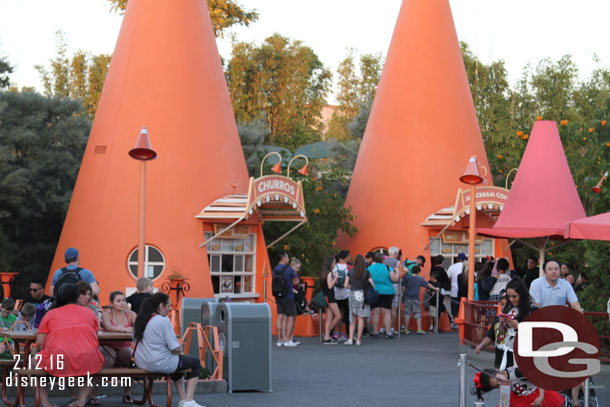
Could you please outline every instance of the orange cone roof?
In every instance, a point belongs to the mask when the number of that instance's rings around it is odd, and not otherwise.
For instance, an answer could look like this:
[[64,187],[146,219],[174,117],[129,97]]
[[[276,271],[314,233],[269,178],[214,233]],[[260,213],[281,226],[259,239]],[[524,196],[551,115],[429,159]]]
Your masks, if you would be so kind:
[[398,246],[403,249],[404,256],[411,258],[423,253],[429,241],[429,231],[420,225],[429,215],[440,209],[453,205],[458,188],[467,187],[459,181],[471,155],[476,155],[480,163],[488,168],[486,155],[475,112],[448,0],[404,0],[400,11],[347,196],[346,204],[357,217],[355,222],[358,232],[353,238],[342,236],[337,246],[351,249],[353,253],[362,253],[378,247]]
[[135,279],[127,270],[128,255],[137,247],[138,231],[139,163],[127,154],[135,145],[142,127],[147,127],[152,147],[159,155],[156,159],[147,163],[146,243],[159,247],[165,258],[165,270],[155,285],[159,287],[170,273],[179,272],[187,276],[191,287],[190,296],[208,297],[213,295],[205,250],[197,246],[205,240],[201,221],[193,218],[204,207],[220,197],[236,192],[246,193],[248,185],[248,175],[206,3],[200,0],[162,1],[130,0],[119,36],[52,267],[52,271],[65,265],[63,255],[66,248],[75,247],[80,250],[81,266],[91,270],[100,284],[102,302],[106,303],[110,291],[135,286]]

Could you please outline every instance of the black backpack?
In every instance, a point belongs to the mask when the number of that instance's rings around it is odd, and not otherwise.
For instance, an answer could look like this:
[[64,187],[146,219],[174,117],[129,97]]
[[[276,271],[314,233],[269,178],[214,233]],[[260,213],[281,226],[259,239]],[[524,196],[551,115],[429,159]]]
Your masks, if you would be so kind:
[[288,292],[283,275],[283,273],[289,265],[284,265],[284,268],[280,271],[274,270],[272,280],[272,295],[277,298],[284,298],[287,296]]
[[84,269],[77,267],[73,270],[69,270],[67,267],[61,268],[61,273],[54,287],[54,296],[57,296],[57,294],[61,288],[63,286],[67,284],[76,284],[77,282],[82,280],[81,276],[79,272]]

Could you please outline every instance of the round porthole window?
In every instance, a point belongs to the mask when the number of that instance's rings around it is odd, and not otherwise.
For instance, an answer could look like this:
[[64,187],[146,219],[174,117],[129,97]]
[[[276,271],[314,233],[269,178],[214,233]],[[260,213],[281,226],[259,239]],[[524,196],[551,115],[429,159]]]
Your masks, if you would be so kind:
[[[144,272],[144,276],[139,277],[146,277],[154,280],[161,275],[165,267],[165,259],[161,251],[157,248],[150,245],[145,245]],[[128,261],[128,269],[134,278],[137,276],[138,262],[138,249],[137,247],[129,254]]]

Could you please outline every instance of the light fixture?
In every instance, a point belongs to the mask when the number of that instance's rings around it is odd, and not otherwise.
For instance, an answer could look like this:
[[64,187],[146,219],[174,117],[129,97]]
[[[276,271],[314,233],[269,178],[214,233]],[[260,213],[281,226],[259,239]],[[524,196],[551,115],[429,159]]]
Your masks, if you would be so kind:
[[464,173],[459,179],[463,183],[471,185],[475,185],[479,184],[483,182],[483,177],[480,176],[478,163],[475,155],[470,157],[468,164]]
[[129,151],[129,156],[137,160],[148,161],[156,158],[157,154],[152,148],[150,142],[147,128],[143,127],[140,132],[135,147]]
[[591,189],[598,194],[601,193],[601,188],[602,184],[607,178],[610,172],[606,171],[596,186]]

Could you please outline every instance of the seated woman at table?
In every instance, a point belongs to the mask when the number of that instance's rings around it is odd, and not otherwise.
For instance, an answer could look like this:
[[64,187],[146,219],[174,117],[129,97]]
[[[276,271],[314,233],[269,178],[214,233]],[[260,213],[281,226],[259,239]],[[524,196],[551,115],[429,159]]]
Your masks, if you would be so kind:
[[[91,309],[97,317],[99,322],[101,319],[101,312],[96,302],[92,300],[92,289],[91,285],[87,282],[81,280],[75,284],[79,289],[80,294],[77,303],[82,306]],[[100,326],[99,331],[101,328],[101,324]]]
[[[110,295],[111,308],[104,311],[102,319],[102,326],[105,331],[112,332],[132,333],[136,318],[136,314],[128,309],[125,294],[120,291],[112,291]],[[101,347],[105,360],[104,368],[110,368],[116,365],[122,367],[126,367],[130,366],[132,353],[132,341],[115,341],[111,342],[104,342]],[[133,404],[133,400],[130,393],[130,387],[124,387],[123,403],[128,404]]]
[[[142,303],[135,322],[133,336],[135,341],[134,356],[137,367],[149,371],[169,374],[174,373],[173,379],[180,398],[180,407],[202,407],[193,399],[194,391],[202,368],[198,358],[183,354],[182,349],[176,338],[174,330],[170,321],[167,317],[171,308],[169,296],[163,293],[156,293],[150,298],[145,299]],[[184,374],[176,371],[190,369],[192,370],[186,374],[187,383],[185,392]]]
[[[42,357],[40,367],[50,375],[61,377],[80,376],[97,373],[103,367],[104,359],[99,350],[97,334],[99,321],[91,310],[76,304],[80,294],[79,288],[72,284],[65,284],[56,294],[56,301],[52,308],[46,313],[38,329],[37,346]],[[87,396],[93,388],[86,386],[78,388],[78,398],[68,405],[74,407],[80,407],[85,406]],[[43,407],[55,406],[49,402],[47,387],[41,387],[40,394]],[[58,363],[61,359],[63,363]]]

